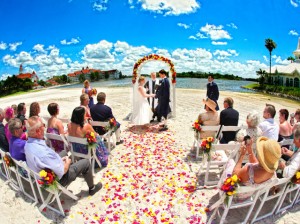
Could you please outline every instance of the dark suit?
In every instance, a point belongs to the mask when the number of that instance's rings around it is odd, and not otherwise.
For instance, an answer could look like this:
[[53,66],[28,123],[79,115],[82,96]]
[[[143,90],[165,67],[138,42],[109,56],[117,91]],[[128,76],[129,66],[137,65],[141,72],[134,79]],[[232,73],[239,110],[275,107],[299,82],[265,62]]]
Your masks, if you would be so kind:
[[219,97],[219,92],[217,84],[214,82],[211,83],[208,83],[207,86],[207,94],[206,94],[208,98],[212,100],[217,104],[216,109],[218,112],[219,108],[217,101]]
[[[239,112],[232,108],[233,107],[228,107],[228,108],[221,111],[220,116],[220,125],[229,126],[236,126],[238,125],[239,117]],[[234,132],[223,132],[223,136],[220,142],[223,143],[227,143],[230,141],[231,141],[235,140],[236,132],[232,131]]]
[[[96,121],[103,121],[101,122],[109,121],[109,119],[114,118],[112,111],[110,107],[102,103],[99,103],[99,102],[90,108],[91,115],[93,120]],[[101,135],[105,134],[106,130],[102,128],[98,127],[94,127],[95,131],[96,131]],[[117,121],[117,130],[120,126],[120,125]]]
[[162,80],[158,90],[156,94],[156,98],[158,98],[158,105],[156,108],[157,113],[159,118],[163,117],[167,119],[168,114],[171,112],[171,109],[169,105],[170,99],[170,84],[168,79],[166,78],[162,79]]
[[9,152],[9,145],[5,135],[5,131],[4,126],[1,122],[0,125],[0,148],[7,152]]

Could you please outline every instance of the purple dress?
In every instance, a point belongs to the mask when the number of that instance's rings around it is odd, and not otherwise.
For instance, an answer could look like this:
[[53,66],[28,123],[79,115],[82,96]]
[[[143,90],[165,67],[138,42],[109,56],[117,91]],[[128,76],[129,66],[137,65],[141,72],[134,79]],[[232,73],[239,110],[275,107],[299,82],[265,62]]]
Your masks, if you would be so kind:
[[[63,149],[64,151],[64,143],[62,141],[56,140],[50,140],[53,148],[55,149],[55,152],[60,153]],[[58,129],[54,128],[47,128],[47,133],[55,134],[59,135],[59,133]]]
[[[94,104],[94,100],[92,96],[89,96],[89,104],[88,105],[90,109]],[[91,88],[85,88],[85,92],[87,95],[90,89],[91,91]]]

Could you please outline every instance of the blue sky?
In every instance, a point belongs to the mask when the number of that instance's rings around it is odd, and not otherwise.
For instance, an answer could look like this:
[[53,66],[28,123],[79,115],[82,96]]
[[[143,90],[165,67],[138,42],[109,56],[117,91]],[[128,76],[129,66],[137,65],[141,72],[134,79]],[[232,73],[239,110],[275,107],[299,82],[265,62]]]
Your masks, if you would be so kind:
[[[300,12],[300,0],[254,0],[250,1],[228,0],[104,0],[0,0],[0,79],[4,79],[8,76],[18,73],[19,65],[23,64],[24,70],[30,72],[35,71],[40,78],[69,73],[87,66],[100,70],[119,69],[126,75],[131,75],[134,63],[140,58],[153,52],[169,58],[173,61],[177,72],[188,71],[199,71],[228,73],[245,77],[256,77],[255,71],[261,68],[266,68],[269,64],[269,54],[264,45],[264,40],[271,37],[277,44],[277,48],[273,51],[272,64],[285,64],[289,63],[286,59],[296,49],[300,32],[299,16]],[[146,73],[164,68],[168,69],[167,65],[159,62],[148,62],[141,69],[141,73]]]

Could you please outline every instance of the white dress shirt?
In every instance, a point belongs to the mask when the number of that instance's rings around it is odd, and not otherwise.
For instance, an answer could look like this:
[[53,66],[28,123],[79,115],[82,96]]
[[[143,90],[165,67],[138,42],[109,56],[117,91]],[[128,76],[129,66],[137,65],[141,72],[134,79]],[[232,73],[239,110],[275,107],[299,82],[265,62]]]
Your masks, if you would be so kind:
[[270,118],[266,119],[262,122],[259,125],[259,127],[262,131],[262,136],[264,136],[270,139],[272,139],[278,141],[279,133],[279,125],[276,123],[275,122],[273,118]]

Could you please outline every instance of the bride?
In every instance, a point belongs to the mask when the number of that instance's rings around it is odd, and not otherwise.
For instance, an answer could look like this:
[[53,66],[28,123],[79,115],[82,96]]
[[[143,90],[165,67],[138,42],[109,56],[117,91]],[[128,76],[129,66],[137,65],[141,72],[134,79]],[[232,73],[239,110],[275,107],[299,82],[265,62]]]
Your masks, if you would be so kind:
[[150,121],[152,114],[151,109],[147,100],[147,98],[151,97],[155,97],[155,94],[148,94],[146,93],[146,89],[144,87],[145,81],[145,77],[141,76],[140,76],[138,80],[138,83],[135,84],[134,91],[134,101],[133,106],[132,123],[135,125],[142,125],[150,123]]

